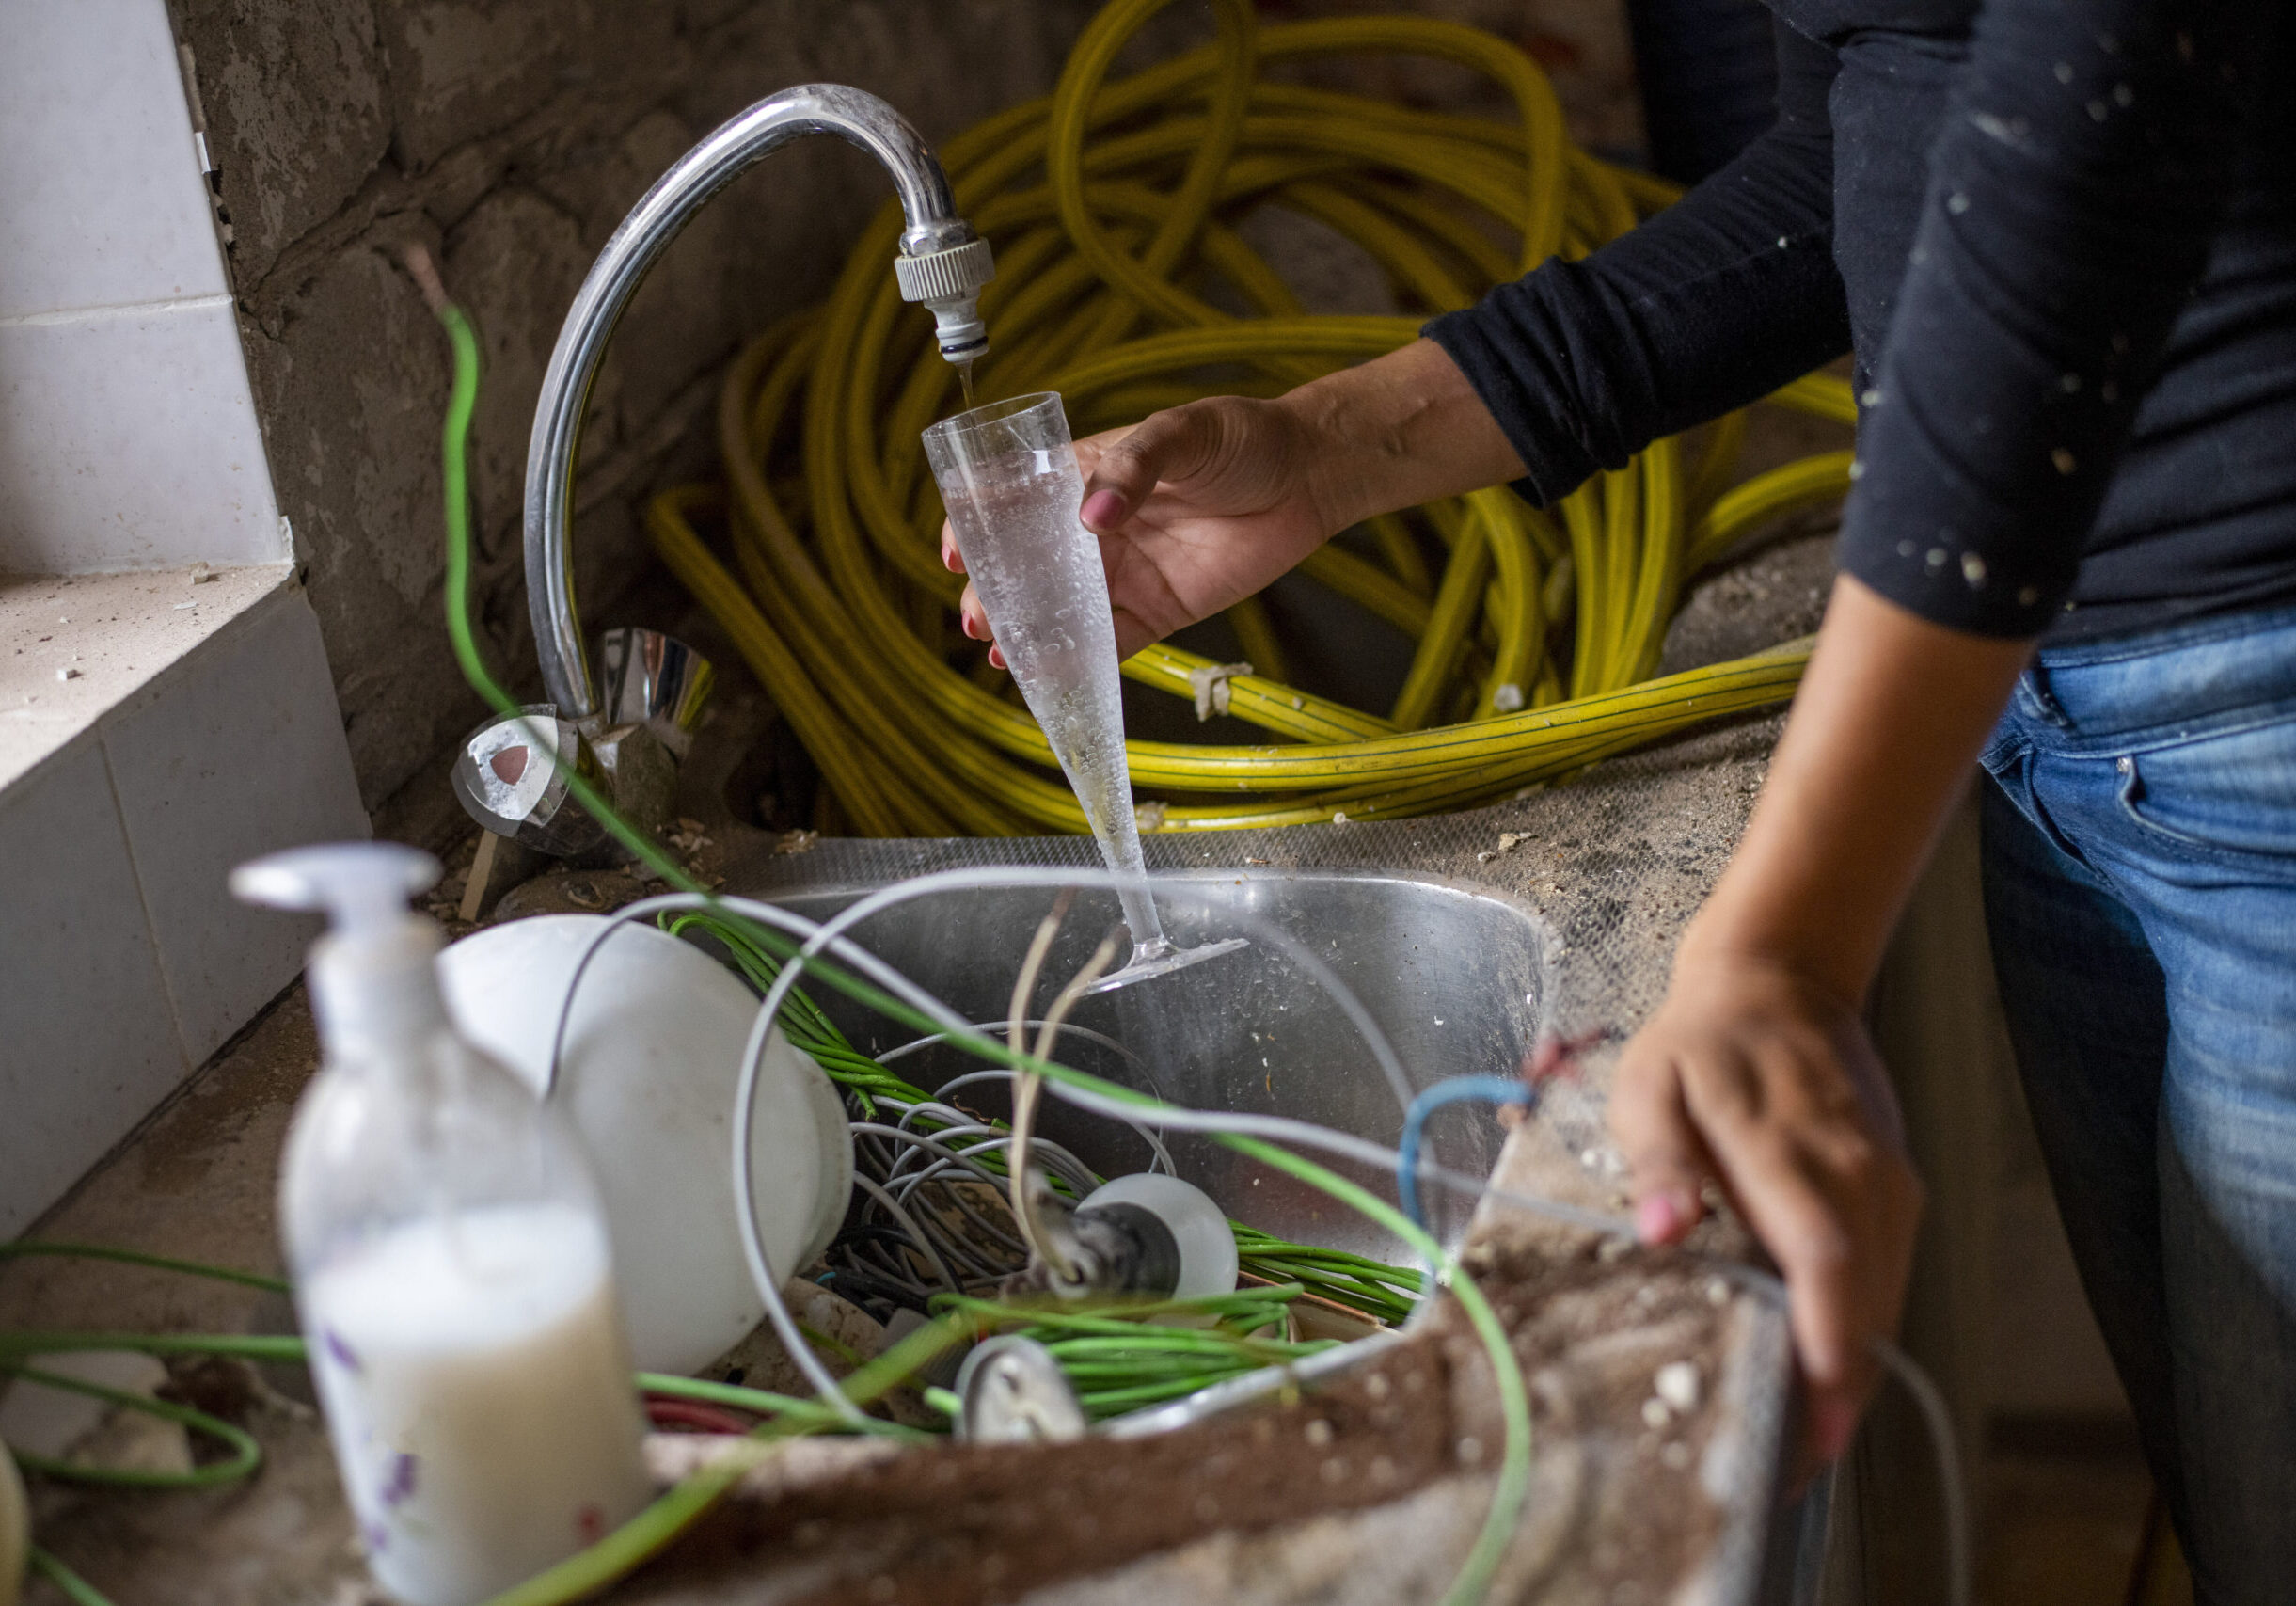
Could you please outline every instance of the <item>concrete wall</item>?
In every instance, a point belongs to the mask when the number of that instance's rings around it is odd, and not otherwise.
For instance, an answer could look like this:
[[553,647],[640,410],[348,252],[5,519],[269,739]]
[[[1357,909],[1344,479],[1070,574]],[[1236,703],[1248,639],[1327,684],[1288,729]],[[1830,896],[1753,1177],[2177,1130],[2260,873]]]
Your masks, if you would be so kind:
[[[451,663],[442,622],[437,426],[449,381],[444,340],[393,254],[407,237],[427,241],[484,336],[488,381],[474,433],[473,482],[483,549],[474,589],[495,661],[522,685],[534,683],[516,526],[528,430],[541,374],[567,303],[611,229],[656,177],[711,126],[766,92],[804,80],[841,80],[883,94],[935,138],[1051,85],[1091,0],[173,0],[180,38],[190,47],[228,233],[232,285],[282,510],[325,635],[365,804],[382,809],[411,782],[431,782],[442,751],[480,712]],[[822,140],[777,156],[705,212],[669,254],[626,316],[593,404],[577,533],[580,595],[594,622],[643,569],[638,507],[667,471],[704,469],[714,375],[743,336],[822,294],[853,235],[891,191],[860,154]]]

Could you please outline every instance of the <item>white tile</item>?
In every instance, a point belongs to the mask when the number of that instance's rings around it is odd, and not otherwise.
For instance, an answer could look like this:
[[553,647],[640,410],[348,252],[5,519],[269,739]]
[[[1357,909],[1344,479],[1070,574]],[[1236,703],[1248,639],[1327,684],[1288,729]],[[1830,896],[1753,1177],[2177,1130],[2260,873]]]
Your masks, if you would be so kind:
[[205,645],[180,670],[132,699],[99,726],[144,901],[187,1059],[201,1063],[298,973],[315,923],[238,904],[227,892],[226,878],[232,866],[264,852],[303,843],[367,837],[371,828],[360,807],[340,718],[315,617],[299,587],[282,589]]
[[0,787],[98,723],[111,709],[189,655],[281,586],[293,583],[291,564],[277,564],[238,568],[182,568],[90,575],[0,576]]
[[164,0],[0,0],[0,318],[224,294],[227,284]]
[[0,326],[0,570],[27,574],[88,572],[177,566],[198,561],[230,567],[288,559],[231,304],[221,297],[168,307]]
[[181,1080],[186,1070],[99,742],[88,736],[0,792],[0,865],[7,866],[0,982],[0,1238],[12,1237],[56,1199]]

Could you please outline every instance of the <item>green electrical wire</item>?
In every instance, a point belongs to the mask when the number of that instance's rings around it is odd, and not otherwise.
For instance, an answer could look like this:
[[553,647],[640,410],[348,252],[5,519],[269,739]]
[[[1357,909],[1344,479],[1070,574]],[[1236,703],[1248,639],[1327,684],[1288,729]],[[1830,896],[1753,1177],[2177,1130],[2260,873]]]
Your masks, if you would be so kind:
[[165,1421],[171,1422],[228,1445],[233,1453],[230,1458],[182,1472],[92,1467],[18,1450],[10,1452],[22,1468],[65,1481],[138,1488],[198,1488],[236,1481],[253,1473],[263,1459],[259,1442],[243,1429],[193,1407],[29,1366],[0,1361],[0,1374],[53,1389],[77,1393]]
[[155,1356],[182,1355],[217,1356],[253,1360],[301,1363],[309,1360],[305,1341],[297,1335],[169,1334],[97,1330],[92,1331],[21,1329],[0,1331],[0,1367],[17,1363],[12,1358],[82,1352],[138,1352]]
[[[1294,1244],[1232,1220],[1241,1268],[1274,1283],[1299,1281],[1322,1297],[1392,1325],[1408,1316],[1422,1283],[1419,1273],[1344,1252]],[[933,1096],[889,1071],[857,1049],[800,987],[788,991],[779,1021],[793,1045],[809,1055],[875,1119],[877,1094],[910,1104],[928,1103]],[[657,923],[673,937],[695,930],[718,941],[751,985],[761,993],[768,991],[782,971],[778,957],[754,940],[751,923],[706,911],[665,911]],[[978,1163],[992,1173],[1005,1174],[1002,1152],[980,1155]],[[914,1124],[927,1134],[944,1129],[930,1116],[918,1116]],[[951,1146],[977,1146],[958,1137]]]
[[[454,381],[442,437],[446,507],[449,628],[459,664],[475,690],[506,717],[523,717],[522,708],[494,681],[478,651],[468,616],[469,533],[466,443],[479,382],[479,343],[466,315],[450,302],[438,309],[454,354]],[[612,1581],[676,1537],[729,1487],[739,1471],[720,1467],[695,1473],[598,1544],[491,1602],[487,1606],[556,1606]],[[1496,1543],[1501,1549],[1528,1489],[1530,1420],[1519,1373],[1503,1330],[1465,1275],[1454,1271],[1450,1283],[1492,1355],[1507,1421],[1507,1448],[1491,1518],[1447,1602],[1477,1600],[1501,1550],[1492,1549],[1491,1530],[1503,1519]],[[839,966],[797,955],[796,946],[725,909],[659,846],[624,820],[584,778],[568,766],[563,769],[570,791],[621,843],[671,884],[704,898],[711,914],[742,930],[756,948],[784,963],[795,958],[852,998],[925,1032],[939,1029],[919,1013]],[[1404,1216],[1327,1169],[1255,1140],[1223,1135],[1219,1139],[1243,1153],[1281,1156],[1267,1162],[1362,1209],[1433,1256],[1434,1243]],[[1161,1102],[969,1031],[949,1034],[952,1040],[990,1061],[1096,1089],[1154,1113]],[[867,1403],[859,1387],[892,1387],[955,1338],[927,1343],[946,1325],[933,1323],[895,1346],[845,1381],[845,1391],[857,1403]]]
[[[1262,1140],[1234,1133],[1213,1133],[1213,1140],[1318,1188],[1388,1229],[1440,1268],[1493,1362],[1504,1427],[1501,1465],[1490,1511],[1457,1581],[1445,1596],[1445,1606],[1471,1606],[1482,1598],[1528,1498],[1532,1449],[1528,1391],[1503,1326],[1472,1280],[1430,1234],[1401,1212],[1329,1169]],[[815,955],[797,954],[794,962],[818,972],[831,986],[919,1032],[937,1032],[977,1057],[1131,1105],[1148,1117],[1182,1112],[1154,1096],[1027,1053],[971,1028],[943,1028],[906,1003]]]
[[1275,1145],[1241,1135],[1224,1134],[1216,1141],[1319,1188],[1403,1238],[1433,1264],[1447,1268],[1449,1285],[1482,1342],[1493,1363],[1504,1425],[1501,1462],[1490,1509],[1465,1563],[1444,1598],[1444,1606],[1474,1606],[1482,1600],[1511,1541],[1528,1496],[1533,1450],[1528,1387],[1505,1329],[1481,1290],[1433,1237],[1401,1212],[1335,1172]]
[[[462,309],[450,302],[436,310],[452,346],[454,375],[443,431],[442,460],[447,533],[445,600],[449,635],[458,663],[467,682],[499,715],[519,720],[537,751],[554,751],[529,721],[523,707],[496,681],[478,647],[470,621],[469,583],[471,546],[467,474],[467,434],[477,400],[480,373],[480,346],[472,325]],[[681,890],[699,894],[706,892],[670,853],[641,831],[625,821],[576,766],[560,762],[559,770],[576,802],[656,875]]]
[[[727,1455],[684,1479],[628,1521],[588,1549],[485,1602],[483,1606],[559,1606],[609,1585],[666,1547],[704,1514],[755,1463],[756,1456]],[[844,1379],[843,1390],[854,1403],[866,1406],[900,1384],[967,1336],[957,1324],[932,1320]],[[810,1433],[810,1424],[784,1430],[779,1423],[767,1423],[751,1436],[762,1448],[775,1439]],[[831,1415],[822,1407],[823,1421]]]
[[[1331,1342],[1252,1339],[1304,1288],[1339,1289],[1352,1278],[1377,1288],[1420,1290],[1419,1275],[1338,1251],[1291,1245],[1238,1225],[1240,1254],[1269,1266],[1296,1263],[1310,1275],[1218,1298],[1108,1312],[1024,1312],[1086,1381],[1117,1375],[1100,1358],[1126,1354],[1131,1376],[1152,1356],[1175,1375],[1161,1379],[1079,1392],[1102,1414],[1195,1391],[1204,1384],[1177,1362],[1191,1353],[1251,1360],[1238,1373],[1331,1348]],[[1502,1327],[1476,1286],[1421,1229],[1371,1194],[1318,1165],[1255,1138],[1218,1133],[1214,1140],[1319,1188],[1386,1227],[1437,1264],[1492,1357],[1507,1435],[1492,1508],[1445,1605],[1469,1606],[1482,1598],[1528,1496],[1531,1446],[1527,1389]],[[19,1463],[48,1475],[145,1487],[205,1487],[248,1476],[261,1460],[253,1436],[205,1412],[25,1366],[11,1357],[98,1350],[229,1356],[256,1360],[306,1360],[299,1336],[16,1330],[0,1332],[0,1371],[181,1423],[232,1447],[232,1459],[182,1474],[121,1473],[17,1455]],[[673,1542],[736,1484],[755,1457],[727,1456],[683,1480],[598,1543],[486,1602],[484,1606],[559,1606],[611,1583]],[[453,349],[455,375],[442,439],[448,542],[446,588],[450,636],[466,679],[499,714],[524,719],[523,708],[493,678],[478,650],[468,615],[469,549],[467,437],[479,387],[479,342],[466,314],[450,303],[438,310]],[[840,1424],[842,1419],[820,1402],[700,1380],[638,1374],[637,1386],[657,1392],[734,1406],[768,1415],[752,1435],[762,1452],[777,1439]],[[869,1405],[971,1334],[969,1323],[934,1319],[844,1379],[842,1390],[856,1405]],[[859,1096],[870,1083],[890,1096],[926,1097],[853,1048],[818,1007],[794,989],[784,1029],[829,1052]],[[104,1246],[35,1241],[0,1246],[0,1259],[46,1255],[103,1260],[215,1279],[284,1295],[291,1285],[276,1278]],[[979,1057],[1126,1100],[1152,1118],[1163,1101],[966,1031],[949,1038]],[[634,855],[680,890],[710,898],[673,858],[620,817],[586,779],[567,767],[568,790]],[[738,933],[736,963],[768,985],[797,946],[710,901],[713,934]],[[914,1010],[818,957],[801,959],[842,993],[917,1030],[939,1029]],[[77,1606],[113,1606],[109,1599],[52,1553],[34,1544],[27,1563]],[[1143,1315],[1185,1306],[1252,1325],[1240,1334],[1137,1326]],[[975,1319],[1013,1320],[1013,1308],[971,1300]],[[926,1437],[887,1422],[880,1430],[897,1437]],[[928,1389],[926,1396],[946,1408],[946,1391]],[[1410,1305],[1383,1292],[1399,1315]]]
[[51,1257],[99,1260],[200,1276],[284,1295],[291,1292],[290,1284],[277,1278],[106,1246],[46,1240],[32,1240],[0,1244],[0,1260],[33,1257]]
[[37,1544],[28,1546],[27,1560],[29,1570],[52,1583],[75,1606],[114,1606],[108,1598],[52,1553]]
[[[1292,1284],[1198,1298],[1092,1304],[1018,1304],[954,1295],[938,1295],[931,1303],[935,1312],[967,1315],[984,1331],[1000,1330],[1036,1341],[1059,1363],[1087,1416],[1097,1420],[1190,1394],[1235,1375],[1290,1364],[1338,1346],[1332,1340],[1290,1341],[1255,1336],[1269,1327],[1280,1327],[1300,1285]],[[1148,1325],[1173,1315],[1214,1320],[1211,1328]]]

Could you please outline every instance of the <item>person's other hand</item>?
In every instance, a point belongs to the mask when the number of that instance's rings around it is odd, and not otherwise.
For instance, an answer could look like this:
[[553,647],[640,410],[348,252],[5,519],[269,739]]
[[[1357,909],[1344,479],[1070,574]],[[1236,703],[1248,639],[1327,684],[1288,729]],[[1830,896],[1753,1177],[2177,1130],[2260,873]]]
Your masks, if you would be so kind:
[[1775,1259],[1788,1282],[1791,1324],[1809,1403],[1803,1473],[1844,1451],[1880,1374],[1870,1342],[1895,1333],[1910,1267],[1924,1192],[1904,1153],[1896,1104],[1858,1013],[1826,991],[1772,959],[1684,954],[1661,1008],[1623,1051],[1610,1103],[1610,1123],[1632,1170],[1638,1229],[1646,1243],[1675,1243],[1700,1219],[1702,1185],[1718,1183]]
[[[1101,433],[1075,444],[1085,485],[1081,518],[1099,539],[1110,592],[1119,660],[1259,590],[1296,564],[1336,532],[1318,495],[1315,466],[1322,444],[1313,426],[1284,402],[1217,396],[1161,411],[1135,425]],[[976,640],[993,640],[975,588],[968,583],[960,603],[964,630]],[[943,523],[942,559],[952,572],[965,572],[950,528]],[[1005,661],[992,644],[991,662]]]

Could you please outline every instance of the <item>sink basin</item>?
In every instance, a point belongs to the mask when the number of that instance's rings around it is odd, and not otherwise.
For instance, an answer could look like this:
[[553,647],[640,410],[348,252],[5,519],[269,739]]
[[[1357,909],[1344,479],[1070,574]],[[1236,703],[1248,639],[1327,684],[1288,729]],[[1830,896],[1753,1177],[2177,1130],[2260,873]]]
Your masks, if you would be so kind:
[[[1263,934],[1269,926],[1291,934],[1354,994],[1394,1049],[1411,1090],[1459,1073],[1512,1073],[1536,1038],[1548,991],[1547,931],[1528,910],[1483,888],[1386,873],[1311,869],[1158,874],[1157,899],[1170,935],[1184,946],[1241,933],[1255,940],[1249,948],[1080,1003],[1057,1055],[1068,1063],[1194,1107],[1297,1116],[1392,1146],[1400,1137],[1403,1099],[1343,1012],[1310,973]],[[852,931],[854,939],[976,1022],[1004,1021],[1025,949],[1056,894],[1043,885],[933,894],[877,914]],[[1285,1238],[1413,1264],[1401,1240],[1320,1193],[1194,1134],[1166,1135],[1179,1173],[1205,1188],[1236,1218]],[[1104,1175],[1146,1169],[1151,1152],[1139,1137],[1111,1121],[1053,1103],[1041,1128]],[[1120,916],[1111,893],[1079,894],[1044,967],[1032,1015],[1038,1015]],[[1438,1112],[1429,1125],[1428,1157],[1476,1177],[1489,1174],[1504,1135],[1486,1106],[1458,1106]],[[860,1047],[882,1056],[918,1035],[817,984],[808,990]],[[901,1056],[894,1066],[912,1083],[931,1089],[983,1064],[961,1051],[937,1044]],[[847,906],[869,887],[768,892],[772,901],[817,919]],[[1429,1219],[1448,1244],[1464,1234],[1473,1201],[1427,1186]],[[1001,1117],[1008,1112],[1001,1083],[971,1084],[956,1095],[967,1107]],[[1393,1178],[1314,1156],[1393,1199]]]

